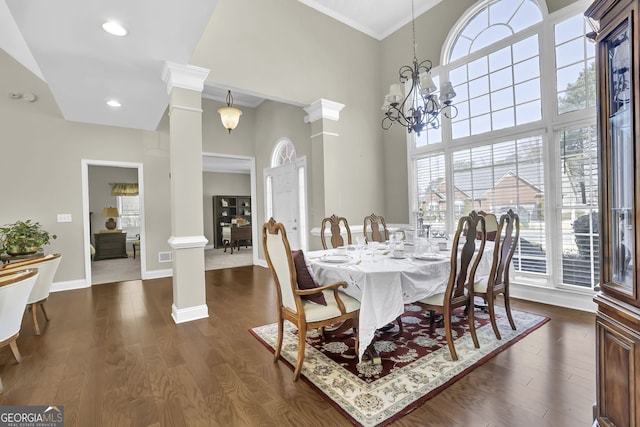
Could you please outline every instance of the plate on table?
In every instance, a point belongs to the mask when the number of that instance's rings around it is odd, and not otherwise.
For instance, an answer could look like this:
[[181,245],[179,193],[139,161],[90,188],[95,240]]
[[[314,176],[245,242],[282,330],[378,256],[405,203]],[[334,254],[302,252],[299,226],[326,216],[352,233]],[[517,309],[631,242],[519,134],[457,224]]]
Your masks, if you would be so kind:
[[320,261],[330,263],[345,263],[351,261],[351,257],[347,255],[326,255],[322,257],[321,256]]
[[437,254],[419,254],[414,256],[414,258],[419,260],[434,261],[438,261],[443,260],[446,258],[441,255]]

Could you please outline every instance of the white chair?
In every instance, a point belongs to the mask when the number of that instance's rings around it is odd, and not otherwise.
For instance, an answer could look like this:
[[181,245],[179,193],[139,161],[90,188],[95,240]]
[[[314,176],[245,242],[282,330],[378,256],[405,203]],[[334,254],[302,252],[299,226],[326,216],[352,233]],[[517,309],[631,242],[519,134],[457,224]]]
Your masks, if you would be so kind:
[[61,254],[51,254],[43,257],[36,258],[19,262],[7,264],[2,271],[14,271],[18,269],[33,268],[37,268],[39,272],[38,278],[28,299],[27,303],[27,307],[31,313],[35,335],[40,335],[40,329],[37,318],[37,307],[40,307],[46,321],[49,321],[44,305],[49,295],[52,282],[58,267],[61,260]]
[[[22,359],[18,349],[16,341],[18,337],[24,312],[29,295],[35,283],[38,276],[38,270],[33,268],[24,270],[4,270],[0,271],[0,348],[9,345],[17,362],[20,363]],[[0,393],[4,388],[0,379]]]
[[[360,304],[357,300],[339,292],[338,288],[347,286],[346,282],[337,282],[332,284],[311,289],[301,289],[298,283],[296,269],[284,226],[272,218],[263,225],[262,234],[263,245],[268,265],[276,285],[278,300],[278,338],[275,350],[274,363],[279,358],[283,340],[284,320],[288,320],[298,328],[298,349],[297,362],[294,372],[294,381],[298,380],[304,359],[307,329],[317,329],[343,322],[351,321],[356,334],[355,351],[358,355],[358,337],[357,332]],[[302,296],[323,293],[326,305],[317,304],[309,301]]]

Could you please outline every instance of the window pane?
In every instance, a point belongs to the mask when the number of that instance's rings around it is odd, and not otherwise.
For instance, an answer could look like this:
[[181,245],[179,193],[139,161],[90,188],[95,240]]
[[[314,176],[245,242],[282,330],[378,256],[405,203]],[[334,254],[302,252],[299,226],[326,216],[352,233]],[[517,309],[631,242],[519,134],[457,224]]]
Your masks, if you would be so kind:
[[491,130],[491,124],[490,115],[486,114],[481,116],[472,118],[471,121],[471,132],[475,135],[487,132]]
[[470,52],[474,52],[512,35],[512,31],[509,27],[505,26],[492,26],[481,33],[477,36],[472,45]]
[[530,80],[530,81],[519,84],[515,86],[515,93],[516,103],[519,104],[536,99],[540,99],[540,79]]
[[560,44],[577,37],[584,35],[584,18],[580,14],[575,16],[555,25],[555,40],[556,44]]
[[469,63],[468,66],[468,77],[470,80],[482,76],[486,75],[488,72],[488,61],[487,57],[483,57]]
[[539,63],[539,57],[535,57],[530,59],[514,65],[514,79],[516,83],[535,78],[540,76]]
[[461,121],[452,123],[452,138],[454,139],[466,137],[470,135],[469,122],[469,120],[465,120]]
[[495,71],[504,68],[512,64],[511,53],[511,47],[506,47],[498,51],[490,54],[489,55],[489,71]]
[[474,39],[478,34],[488,26],[488,13],[487,9],[483,9],[483,10],[476,14],[467,24],[463,30],[462,34],[470,39]]
[[535,24],[542,21],[542,18],[540,10],[536,4],[529,0],[526,0],[518,10],[514,16],[509,23],[514,32],[518,32]]
[[462,101],[464,101],[468,99],[468,93],[469,87],[467,83],[464,83],[453,87],[456,93],[456,96],[454,100],[456,104]]
[[522,124],[527,123],[539,120],[541,120],[541,102],[538,100],[526,104],[518,105],[516,108],[516,124]]
[[562,227],[562,253],[563,283],[592,288],[599,281],[599,267],[598,263],[599,251],[598,226],[597,208],[598,204],[598,182],[597,135],[595,126],[566,130],[561,133],[560,142],[562,182],[562,209],[561,213]]
[[502,0],[493,4],[489,7],[490,21],[492,25],[500,23],[505,24],[509,22],[514,15],[521,3],[520,1],[508,0]]
[[450,79],[454,85],[460,84],[464,82],[467,82],[468,78],[467,77],[467,68],[466,64],[462,66],[454,69],[449,72],[449,77]]
[[502,109],[506,107],[514,105],[513,93],[513,89],[510,87],[499,91],[492,92],[491,97],[491,106],[492,110]]
[[469,103],[467,102],[459,102],[461,103],[456,103],[454,104],[458,110],[458,114],[456,117],[455,121],[458,121],[469,118]]
[[489,97],[487,95],[477,98],[470,100],[470,110],[471,116],[477,116],[483,114],[488,113],[490,109]]
[[514,62],[520,62],[524,60],[538,55],[538,39],[537,35],[534,35],[513,45],[513,58]]
[[477,79],[473,80],[469,82],[469,96],[473,98],[481,95],[489,93],[489,81],[488,76],[484,76]]
[[581,38],[575,39],[571,41],[558,46],[556,46],[556,63],[557,67],[562,67],[566,65],[575,63],[584,59],[584,40],[581,36]]
[[492,113],[492,122],[493,130],[496,130],[511,127],[515,125],[514,110],[513,108],[507,108],[507,109],[496,111]]
[[491,90],[498,90],[504,88],[513,84],[512,77],[512,68],[508,67],[499,71],[491,73],[490,77],[491,85]]
[[544,198],[544,168],[542,142],[541,136],[523,139],[457,151],[453,155],[455,168],[453,174],[456,202],[464,203],[469,209],[482,209],[499,215],[511,208],[519,214],[521,223],[520,242],[513,262],[517,270],[540,273],[546,273],[546,255],[545,226],[543,214]]
[[425,223],[429,224],[433,227],[444,229],[447,206],[445,194],[446,194],[445,169],[444,156],[441,154],[420,158],[416,160],[416,170],[418,201],[418,205],[422,210]]
[[465,37],[461,36],[455,42],[450,55],[450,61],[453,61],[457,59],[467,55],[469,52],[469,50],[472,42],[473,41]]

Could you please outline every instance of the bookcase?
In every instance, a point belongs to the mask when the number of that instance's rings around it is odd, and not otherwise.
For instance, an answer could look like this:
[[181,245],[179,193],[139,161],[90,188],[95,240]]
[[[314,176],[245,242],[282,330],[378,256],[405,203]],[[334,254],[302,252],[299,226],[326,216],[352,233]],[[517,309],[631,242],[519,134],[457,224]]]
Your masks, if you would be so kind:
[[245,225],[250,225],[251,221],[251,196],[226,195],[216,195],[212,197],[213,209],[214,248],[223,248],[222,227],[226,226]]

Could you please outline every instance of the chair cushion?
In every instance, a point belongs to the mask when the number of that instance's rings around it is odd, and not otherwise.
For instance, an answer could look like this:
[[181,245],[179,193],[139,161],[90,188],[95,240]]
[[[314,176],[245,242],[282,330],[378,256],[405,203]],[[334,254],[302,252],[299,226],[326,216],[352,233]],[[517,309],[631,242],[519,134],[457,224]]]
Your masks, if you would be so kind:
[[[313,274],[312,269],[305,258],[302,250],[294,250],[291,251],[296,271],[297,284],[299,289],[306,290],[319,287],[319,285]],[[321,291],[315,294],[301,296],[303,298],[318,304],[326,306],[327,304],[325,297]]]
[[475,281],[474,288],[474,292],[481,293],[486,293],[488,288],[488,277],[483,277]]
[[[325,320],[340,316],[341,314],[334,296],[334,292],[331,290],[321,291],[328,304],[325,306],[308,302],[304,302],[305,317],[307,322],[312,322]],[[351,313],[360,309],[360,305],[359,301],[339,291],[339,297],[344,304],[347,313]]]

